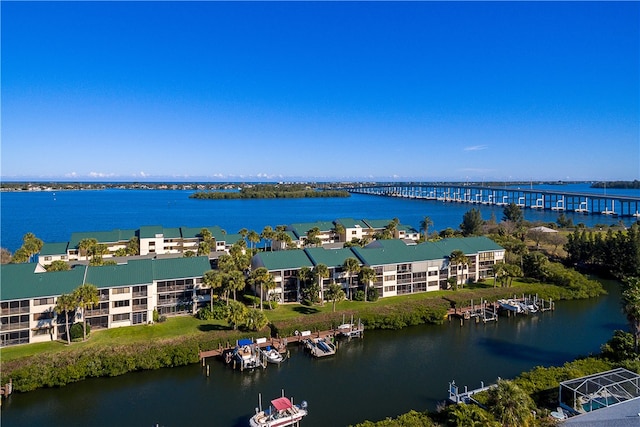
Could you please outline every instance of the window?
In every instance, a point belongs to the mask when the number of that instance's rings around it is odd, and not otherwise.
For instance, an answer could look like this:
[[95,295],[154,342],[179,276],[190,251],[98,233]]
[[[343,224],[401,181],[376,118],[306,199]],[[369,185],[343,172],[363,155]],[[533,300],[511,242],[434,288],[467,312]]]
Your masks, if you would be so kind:
[[391,275],[389,276],[384,276],[384,282],[394,281],[396,280],[396,276],[395,275]]
[[135,325],[136,324],[142,324],[147,322],[147,312],[145,311],[146,312],[133,313],[133,319],[132,323]]
[[121,301],[113,301],[112,303],[112,307],[115,308],[127,307],[130,305],[130,301],[128,300],[123,300]]
[[44,259],[46,261],[51,261],[52,257],[50,256],[45,256]]
[[122,314],[116,314],[112,315],[112,319],[114,322],[123,321],[128,321],[130,318],[130,313],[124,313]]
[[351,234],[354,235],[358,234],[357,233],[357,230],[352,230]]
[[42,329],[37,329],[33,331],[32,336],[34,336],[49,335],[50,333],[50,329],[48,328],[40,328]]
[[34,299],[34,306],[45,305],[54,304],[54,298],[52,297],[48,298]]
[[384,288],[384,292],[394,292],[396,288],[394,287],[396,286],[385,286]]
[[125,294],[130,292],[130,288],[128,287],[125,287],[121,288],[116,288],[112,289],[112,294],[114,295],[121,294]]

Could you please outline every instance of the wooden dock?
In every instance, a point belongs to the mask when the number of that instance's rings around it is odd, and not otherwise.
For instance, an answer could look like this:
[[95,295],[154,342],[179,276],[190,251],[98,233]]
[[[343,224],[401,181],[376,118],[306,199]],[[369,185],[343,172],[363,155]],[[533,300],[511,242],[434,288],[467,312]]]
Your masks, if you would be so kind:
[[472,397],[473,395],[490,389],[496,386],[496,384],[485,386],[483,381],[480,387],[472,390],[469,390],[467,386],[464,387],[464,391],[462,393],[459,388],[455,383],[455,381],[449,382],[449,401],[456,404],[459,403],[474,403],[484,408],[485,407],[478,402]]
[[[323,338],[336,337],[337,331],[335,330],[313,332],[309,331],[296,332],[293,336],[273,338],[259,338],[255,340],[254,344],[259,347],[262,348],[270,346],[283,353],[285,352],[288,344],[297,343],[304,343],[305,340],[309,338]],[[217,349],[199,352],[199,357],[204,367],[205,359],[209,357],[217,357],[222,356],[228,352],[233,350],[237,345],[237,342],[231,343],[227,341],[226,346],[219,345]]]
[[[471,306],[460,308],[450,308],[447,313],[447,317],[450,322],[453,317],[459,318],[461,327],[465,320],[470,320],[474,319],[475,323],[497,321],[499,312],[506,313],[508,317],[513,313],[514,315],[521,314],[527,315],[538,312],[553,311],[555,308],[555,303],[552,299],[546,300],[542,299],[537,296],[523,295],[519,298],[515,295],[508,300],[521,304],[524,308],[518,313],[502,309],[499,305],[497,301],[491,303],[486,300],[481,300],[479,305],[475,305],[471,299]],[[527,307],[535,307],[535,309],[531,309]]]

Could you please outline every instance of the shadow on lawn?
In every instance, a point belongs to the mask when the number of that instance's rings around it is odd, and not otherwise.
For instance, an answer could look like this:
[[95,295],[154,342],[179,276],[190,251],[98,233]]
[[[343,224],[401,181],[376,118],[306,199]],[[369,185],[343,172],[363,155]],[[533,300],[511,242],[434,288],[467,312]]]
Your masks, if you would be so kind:
[[306,315],[311,314],[315,314],[320,312],[321,311],[316,308],[304,306],[301,306],[293,308],[293,310],[301,314],[305,314]]
[[198,329],[203,332],[218,331],[222,331],[231,330],[231,327],[227,326],[212,324],[203,324],[205,325],[200,325],[199,324]]

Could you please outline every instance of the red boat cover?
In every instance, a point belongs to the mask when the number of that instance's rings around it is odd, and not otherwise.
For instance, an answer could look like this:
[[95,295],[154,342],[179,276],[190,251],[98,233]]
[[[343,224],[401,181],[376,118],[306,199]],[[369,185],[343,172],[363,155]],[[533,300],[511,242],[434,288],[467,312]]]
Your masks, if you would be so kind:
[[272,404],[277,411],[282,411],[290,408],[293,406],[291,402],[288,398],[284,397],[282,397],[271,401]]

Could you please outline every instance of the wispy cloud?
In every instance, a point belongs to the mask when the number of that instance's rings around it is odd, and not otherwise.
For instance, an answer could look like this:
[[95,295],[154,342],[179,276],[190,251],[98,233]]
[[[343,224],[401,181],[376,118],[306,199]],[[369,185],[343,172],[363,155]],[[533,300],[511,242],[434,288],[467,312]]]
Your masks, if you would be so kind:
[[90,172],[88,175],[88,177],[93,178],[112,178],[117,176],[116,174],[110,173],[94,172]]
[[464,151],[478,151],[487,149],[489,147],[486,145],[477,145],[473,146],[469,146],[464,148]]

